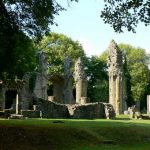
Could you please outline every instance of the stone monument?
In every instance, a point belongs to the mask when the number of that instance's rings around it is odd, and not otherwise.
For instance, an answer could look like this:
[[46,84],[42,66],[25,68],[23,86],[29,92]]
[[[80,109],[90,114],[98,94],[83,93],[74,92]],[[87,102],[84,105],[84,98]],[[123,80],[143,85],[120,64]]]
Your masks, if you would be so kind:
[[108,65],[109,83],[109,103],[112,104],[115,110],[116,114],[120,114],[123,113],[124,101],[124,89],[123,72],[123,57],[122,52],[118,46],[115,42],[116,41],[112,40],[109,46],[109,50]]
[[73,78],[75,78],[76,86],[76,103],[81,104],[81,98],[84,97],[84,100],[86,96],[87,98],[87,76],[84,70],[84,66],[82,62],[81,58],[78,58],[78,59],[75,64],[75,74],[74,72],[75,77]]

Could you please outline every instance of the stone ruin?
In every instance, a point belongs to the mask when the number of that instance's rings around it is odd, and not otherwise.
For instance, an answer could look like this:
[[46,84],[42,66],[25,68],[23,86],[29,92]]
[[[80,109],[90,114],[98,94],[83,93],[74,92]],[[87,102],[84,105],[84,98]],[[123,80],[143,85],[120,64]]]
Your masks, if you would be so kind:
[[[48,74],[47,69],[48,71],[47,56],[43,51],[39,51],[38,55],[39,57],[39,68],[38,72],[29,72],[25,74],[22,80],[18,80],[14,83],[10,82],[6,84],[7,83],[1,83],[0,86],[0,117],[9,117],[13,114],[17,114],[24,117],[37,118],[79,118],[83,119],[86,118],[91,119],[96,118],[100,118],[115,119],[115,114],[114,107],[117,112],[121,112],[120,105],[120,96],[117,101],[118,102],[117,106],[112,103],[113,99],[109,104],[100,102],[90,103],[89,99],[87,96],[87,78],[81,58],[78,59],[75,64],[75,71],[74,73],[71,71],[72,63],[69,57],[66,57],[64,61],[64,75],[56,74]],[[48,86],[48,81],[51,81],[53,85],[53,95],[48,96],[47,92]],[[76,86],[76,98],[73,97],[73,90],[72,83],[74,79]],[[120,86],[121,82],[121,70],[119,73],[119,80],[116,81]],[[121,87],[119,86],[117,90]]]
[[81,58],[78,58],[78,59],[75,64],[75,70],[74,75],[76,86],[76,103],[79,104],[83,104],[88,102],[87,93],[87,76],[84,70],[84,66],[81,60]]
[[115,42],[116,41],[112,40],[109,46],[109,50],[108,65],[109,83],[109,103],[113,105],[114,108],[116,113],[118,114],[122,114],[124,110],[125,100],[125,91],[124,86],[125,88],[124,82],[123,65],[123,57],[122,52],[118,46]]

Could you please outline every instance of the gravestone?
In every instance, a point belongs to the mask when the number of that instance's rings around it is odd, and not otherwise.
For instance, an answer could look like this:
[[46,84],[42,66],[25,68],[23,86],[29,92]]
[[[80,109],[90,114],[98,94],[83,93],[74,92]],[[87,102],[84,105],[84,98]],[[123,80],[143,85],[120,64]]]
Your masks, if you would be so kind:
[[122,52],[118,46],[113,39],[110,44],[108,49],[109,49],[108,65],[109,81],[109,103],[112,104],[115,110],[116,114],[120,114],[123,113],[124,109],[124,84],[123,67],[123,57]]
[[78,58],[78,59],[75,64],[75,71],[74,75],[75,75],[76,91],[76,103],[80,104],[81,102],[81,97],[87,97],[87,76],[84,70],[84,66],[82,62],[81,58]]

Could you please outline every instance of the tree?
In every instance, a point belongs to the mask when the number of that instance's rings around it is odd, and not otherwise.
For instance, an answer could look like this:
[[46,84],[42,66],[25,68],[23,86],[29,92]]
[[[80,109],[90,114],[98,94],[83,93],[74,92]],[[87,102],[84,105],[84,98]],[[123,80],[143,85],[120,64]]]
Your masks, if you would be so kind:
[[[1,11],[0,16],[0,20],[3,20],[3,22],[7,22],[8,24],[15,25],[20,30],[21,30],[28,35],[38,37],[36,36],[44,35],[45,33],[50,31],[50,25],[54,24],[54,16],[59,14],[60,11],[65,10],[57,1],[58,0],[1,0],[0,3],[0,9]],[[71,1],[78,1],[76,0],[68,0],[68,2]]]
[[0,79],[2,80],[7,78],[12,79],[14,79],[16,75],[18,78],[22,78],[23,74],[28,71],[32,71],[35,67],[36,62],[35,55],[36,52],[32,41],[20,31],[16,32],[17,33],[11,32],[11,28],[7,33],[7,34],[2,37],[0,35]]
[[131,106],[130,107],[134,104],[133,94],[131,88],[132,87],[131,80],[132,80],[129,70],[127,62],[127,58],[126,57],[128,56],[124,56],[124,62],[123,66],[124,74],[125,89],[126,93],[125,91],[126,95],[126,100],[127,106]]
[[47,53],[49,66],[49,73],[56,73],[63,74],[64,70],[64,61],[65,57],[69,57],[72,61],[73,65],[77,59],[78,58],[80,57],[85,58],[85,54],[83,49],[81,45],[78,41],[74,41],[70,38],[62,34],[54,33],[53,32],[43,38],[41,41],[38,46],[38,49],[41,49]]
[[[148,63],[147,63],[150,59],[150,58],[146,53],[144,49],[140,48],[136,48],[130,45],[120,44],[119,46],[123,51],[126,56],[127,69],[126,70],[128,69],[129,79],[131,75],[131,80],[130,78],[131,85],[131,93],[127,93],[129,94],[133,93],[132,94],[132,97],[130,96],[131,100],[132,99],[133,96],[134,101],[146,101],[146,99],[144,99],[147,89],[150,84],[150,79],[149,77],[150,71],[148,67]],[[130,88],[129,86],[128,84],[128,88]]]
[[136,28],[138,23],[141,22],[145,24],[146,26],[150,24],[150,1],[148,0],[104,0],[105,6],[102,12],[101,11],[101,16],[103,19],[105,21],[103,22],[111,25],[115,31],[116,32],[123,32],[123,28],[127,28],[128,32],[129,31],[135,32],[135,28]]
[[109,98],[108,80],[108,77],[106,69],[106,65],[101,59],[101,58],[94,56],[90,57],[92,58],[88,58],[85,64],[86,66],[86,70],[88,81],[88,92],[87,94],[89,98],[90,96],[91,101],[99,101],[108,102]]

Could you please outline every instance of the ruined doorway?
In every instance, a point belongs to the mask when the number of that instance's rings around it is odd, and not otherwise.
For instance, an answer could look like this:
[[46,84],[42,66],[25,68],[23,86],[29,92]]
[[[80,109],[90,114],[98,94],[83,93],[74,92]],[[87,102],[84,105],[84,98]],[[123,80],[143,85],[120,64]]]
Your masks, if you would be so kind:
[[17,91],[15,90],[8,90],[7,92],[6,90],[5,97],[5,109],[9,109],[12,108],[14,103],[17,103],[15,102],[16,100]]
[[53,96],[53,86],[52,82],[49,82],[47,90],[47,95],[49,96]]

